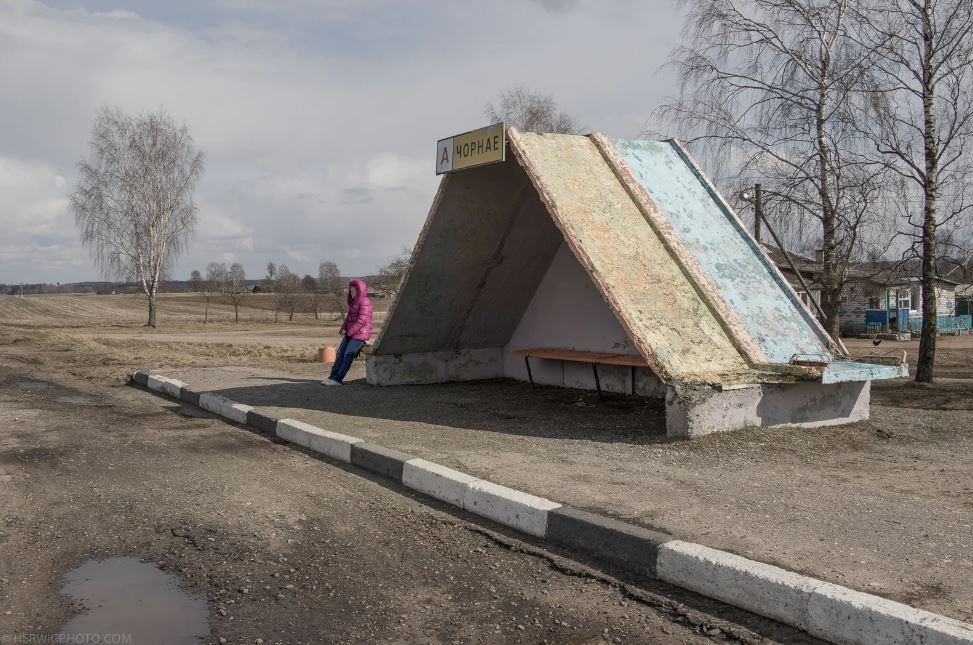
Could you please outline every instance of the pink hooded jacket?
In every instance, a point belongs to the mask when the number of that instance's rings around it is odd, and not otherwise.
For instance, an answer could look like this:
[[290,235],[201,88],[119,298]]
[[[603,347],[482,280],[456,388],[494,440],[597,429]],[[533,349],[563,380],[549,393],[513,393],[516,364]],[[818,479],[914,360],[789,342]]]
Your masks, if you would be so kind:
[[[348,313],[341,328],[349,338],[366,341],[372,336],[372,321],[373,307],[367,295],[367,288],[364,282],[358,279],[354,279],[349,282],[349,288],[347,297]],[[357,291],[356,297],[352,298],[351,291],[352,286],[356,287]]]

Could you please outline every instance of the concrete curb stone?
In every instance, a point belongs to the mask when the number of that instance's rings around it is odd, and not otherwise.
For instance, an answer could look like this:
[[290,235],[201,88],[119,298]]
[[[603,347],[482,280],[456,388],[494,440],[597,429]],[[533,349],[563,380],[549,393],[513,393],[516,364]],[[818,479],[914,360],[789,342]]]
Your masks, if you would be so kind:
[[248,413],[253,409],[252,406],[236,403],[227,399],[222,408],[220,413],[223,417],[240,424],[246,424]]
[[463,507],[469,485],[479,479],[461,472],[418,458],[406,462],[403,468],[402,479],[403,485],[439,500],[458,507]]
[[416,459],[414,456],[365,441],[352,445],[350,455],[352,464],[397,481],[401,483],[404,466],[407,462]]
[[660,545],[657,566],[659,579],[796,627],[832,642],[868,645],[890,643],[921,643],[925,645],[954,645],[973,642],[973,626],[962,622],[886,599],[808,577],[701,545],[675,540]]
[[180,399],[263,432],[273,433],[282,439],[392,479],[416,491],[539,538],[577,550],[803,630],[829,641],[859,645],[913,644],[932,645],[973,644],[973,625],[960,621],[697,544],[674,539],[668,535],[570,507],[494,483],[354,437],[330,432],[293,419],[275,419],[211,392],[197,393],[181,382],[136,371],[129,376],[130,382],[160,392],[175,388]]
[[277,420],[276,433],[278,437],[297,444],[343,462],[350,463],[352,459],[352,447],[356,444],[363,442],[363,439],[323,430],[312,425],[289,418]]
[[247,418],[245,424],[257,430],[262,433],[276,435],[278,419],[252,409],[247,412]]
[[668,535],[570,507],[562,506],[549,512],[545,539],[560,545],[589,553],[601,559],[657,578],[656,565],[659,547],[673,539]]
[[182,401],[199,407],[199,403],[200,393],[197,392],[191,389],[187,386],[184,386],[180,389],[179,398]]
[[227,401],[224,397],[210,392],[202,392],[199,397],[199,407],[200,407],[209,412],[222,416],[223,408]]
[[549,512],[562,506],[558,503],[484,480],[477,480],[469,484],[464,500],[463,507],[467,510],[539,538],[544,538],[547,530]]
[[180,389],[186,385],[180,381],[166,378],[164,379],[162,384],[163,392],[169,396],[179,400],[180,397]]
[[275,432],[278,437],[284,440],[301,446],[306,448],[310,448],[310,435],[318,429],[308,424],[289,418],[277,420]]
[[147,379],[147,387],[151,390],[157,392],[164,393],[164,385],[165,377],[154,375],[149,375]]

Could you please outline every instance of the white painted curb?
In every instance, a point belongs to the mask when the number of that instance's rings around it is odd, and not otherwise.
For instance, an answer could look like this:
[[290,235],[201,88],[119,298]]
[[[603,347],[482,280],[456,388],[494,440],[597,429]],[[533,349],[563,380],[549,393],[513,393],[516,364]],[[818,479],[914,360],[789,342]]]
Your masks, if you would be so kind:
[[907,605],[826,582],[820,582],[809,600],[808,611],[810,633],[832,641],[872,645],[892,643],[920,643],[924,645],[956,645],[973,643],[973,626],[954,619],[911,607]]
[[174,398],[180,399],[180,392],[181,388],[186,386],[186,384],[175,379],[166,378],[163,384],[163,391],[168,395]]
[[544,538],[546,533],[549,511],[559,508],[561,504],[483,480],[469,483],[463,505],[466,510],[537,537]]
[[859,645],[884,645],[890,643],[921,643],[925,645],[955,645],[973,642],[973,626],[899,603],[807,577],[773,566],[693,543],[672,540],[659,547],[656,565],[658,577],[667,582],[802,629],[813,635],[835,642]]
[[153,375],[147,376],[147,387],[151,390],[163,393],[174,398],[180,398],[180,392],[181,388],[187,386],[183,382],[163,376]]
[[199,406],[205,410],[218,415],[222,416],[225,405],[232,402],[222,396],[208,392],[200,393],[199,400]]
[[247,418],[247,413],[254,408],[248,405],[237,403],[227,399],[222,408],[220,414],[226,418],[240,424],[246,424]]
[[406,462],[403,467],[402,480],[403,485],[439,500],[458,507],[463,507],[470,484],[481,480],[470,475],[418,458]]
[[364,442],[359,438],[327,431],[303,422],[288,418],[278,420],[276,432],[277,436],[285,440],[305,447],[330,457],[347,463],[351,463],[351,449],[353,445]]
[[147,387],[151,390],[158,392],[164,392],[164,387],[166,379],[165,377],[153,375],[149,375],[147,379]]

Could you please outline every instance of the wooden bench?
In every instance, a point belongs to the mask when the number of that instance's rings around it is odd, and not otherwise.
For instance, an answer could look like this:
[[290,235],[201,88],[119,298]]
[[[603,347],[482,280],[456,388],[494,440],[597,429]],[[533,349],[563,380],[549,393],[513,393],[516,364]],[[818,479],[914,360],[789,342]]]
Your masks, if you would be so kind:
[[641,367],[648,368],[648,364],[642,356],[625,354],[568,350],[553,348],[530,348],[513,350],[512,355],[524,357],[530,384],[534,384],[530,362],[530,358],[537,358],[591,364],[598,393],[601,394],[600,378],[598,370],[598,365],[626,366],[631,368],[632,394],[636,394],[636,369]]

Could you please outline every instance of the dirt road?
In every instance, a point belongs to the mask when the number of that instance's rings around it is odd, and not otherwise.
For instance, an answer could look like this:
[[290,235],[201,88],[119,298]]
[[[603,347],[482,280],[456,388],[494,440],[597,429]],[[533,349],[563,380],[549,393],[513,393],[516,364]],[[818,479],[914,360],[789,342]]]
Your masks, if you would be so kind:
[[554,554],[543,552],[495,528],[413,497],[407,492],[356,471],[325,462],[121,383],[56,374],[57,354],[20,345],[0,345],[0,631],[5,640],[53,634],[75,611],[59,593],[61,576],[84,561],[122,555],[141,557],[180,577],[189,593],[206,599],[212,632],[205,642],[262,643],[372,642],[629,642],[696,643],[711,640],[757,642],[764,635],[787,642],[810,642],[803,636],[764,620],[648,580],[630,586]]

